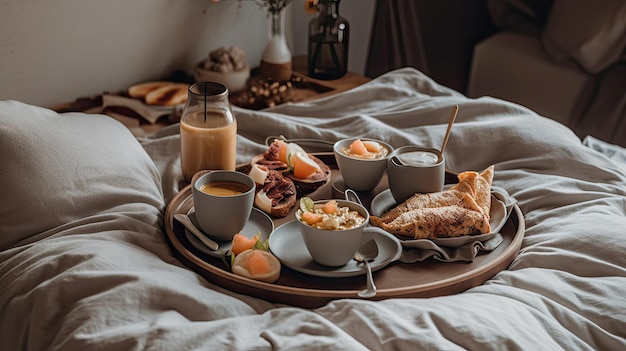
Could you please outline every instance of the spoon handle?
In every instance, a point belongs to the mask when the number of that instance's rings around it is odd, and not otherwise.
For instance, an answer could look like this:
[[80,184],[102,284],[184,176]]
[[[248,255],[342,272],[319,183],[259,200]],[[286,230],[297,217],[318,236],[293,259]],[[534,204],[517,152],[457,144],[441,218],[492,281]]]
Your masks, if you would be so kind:
[[377,288],[376,288],[372,275],[372,271],[370,266],[368,262],[366,260],[365,266],[366,264],[367,276],[367,288],[375,293]]
[[367,287],[366,289],[359,292],[359,296],[362,297],[367,298],[371,298],[375,296],[376,294],[377,289],[374,282],[372,274],[371,268],[367,260],[364,261],[366,267],[367,277]]
[[442,158],[449,138],[452,126],[456,118],[459,109],[459,105],[455,105],[452,110],[448,124],[447,130],[441,147],[440,153]]
[[187,215],[181,214],[175,214],[174,217],[179,222],[205,245],[209,248],[213,250],[218,250],[219,246],[216,242],[208,238],[202,233],[199,230],[193,223]]

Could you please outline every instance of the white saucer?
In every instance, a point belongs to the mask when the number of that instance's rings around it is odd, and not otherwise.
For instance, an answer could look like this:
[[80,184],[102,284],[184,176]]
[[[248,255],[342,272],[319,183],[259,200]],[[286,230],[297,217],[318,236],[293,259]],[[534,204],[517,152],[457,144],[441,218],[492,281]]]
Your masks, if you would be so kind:
[[[459,247],[469,242],[480,241],[485,241],[490,239],[496,235],[503,227],[508,217],[506,207],[504,203],[498,199],[492,194],[491,198],[490,217],[490,222],[491,232],[478,235],[469,235],[449,238],[419,239],[417,240],[430,240],[441,246],[450,247]],[[397,205],[395,200],[389,189],[387,189],[378,194],[371,202],[371,215],[380,216],[385,212]],[[406,238],[401,241],[415,240]]]
[[[248,221],[240,233],[249,238],[251,238],[256,235],[260,235],[260,240],[265,241],[270,235],[274,229],[274,225],[270,217],[262,211],[253,207]],[[216,241],[219,246],[219,250],[212,250],[203,244],[203,243],[187,230],[185,228],[185,234],[187,238],[194,247],[202,252],[211,256],[219,258],[223,255],[230,256],[230,250],[232,246],[232,241]],[[196,218],[194,207],[189,211],[188,215],[194,224],[199,228],[199,225]]]
[[[348,277],[361,275],[366,273],[364,265],[352,260],[345,265],[340,267],[330,267],[321,265],[315,262],[310,255],[303,241],[297,221],[295,220],[286,223],[280,226],[270,235],[269,242],[270,249],[275,256],[286,266],[299,272],[315,276],[324,277]],[[399,240],[394,236],[377,227],[367,227],[364,231],[362,242],[366,241],[373,238],[376,242],[379,250],[379,254],[374,261],[370,262],[371,269],[374,271],[381,269],[390,263],[398,259],[402,252],[402,247]]]

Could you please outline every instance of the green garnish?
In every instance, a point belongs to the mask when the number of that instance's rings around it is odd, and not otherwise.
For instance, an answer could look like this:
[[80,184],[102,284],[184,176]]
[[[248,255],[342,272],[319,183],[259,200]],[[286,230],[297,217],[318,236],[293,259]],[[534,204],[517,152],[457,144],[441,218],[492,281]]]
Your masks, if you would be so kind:
[[300,209],[304,212],[308,212],[313,210],[314,206],[314,201],[309,197],[302,197],[300,200]]
[[253,249],[257,250],[268,251],[269,251],[269,239],[262,241],[260,239],[256,241],[253,247]]

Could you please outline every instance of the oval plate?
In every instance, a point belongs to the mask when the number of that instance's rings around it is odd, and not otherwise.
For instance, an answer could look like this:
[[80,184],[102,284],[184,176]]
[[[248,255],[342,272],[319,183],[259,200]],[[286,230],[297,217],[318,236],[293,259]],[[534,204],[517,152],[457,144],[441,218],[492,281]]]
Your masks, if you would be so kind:
[[[504,203],[498,199],[492,194],[491,198],[490,217],[490,222],[491,232],[478,235],[468,235],[456,237],[428,239],[416,239],[419,240],[431,240],[440,246],[451,247],[458,247],[474,241],[485,241],[490,239],[501,230],[508,217],[506,207]],[[375,216],[380,216],[389,209],[397,205],[390,190],[388,189],[380,193],[372,200],[371,207],[371,214]],[[417,240],[406,237],[399,239],[402,241]]]

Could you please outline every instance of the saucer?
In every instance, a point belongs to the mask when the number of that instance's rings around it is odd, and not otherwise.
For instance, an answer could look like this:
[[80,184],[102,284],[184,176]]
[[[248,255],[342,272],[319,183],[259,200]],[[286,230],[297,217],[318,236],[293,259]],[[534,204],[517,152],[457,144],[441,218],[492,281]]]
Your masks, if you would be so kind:
[[[260,235],[260,240],[265,241],[270,235],[274,229],[274,225],[270,217],[262,211],[253,207],[248,221],[240,233],[249,238],[251,238],[256,235]],[[216,241],[219,246],[219,250],[211,250],[192,234],[187,230],[185,228],[185,235],[190,242],[195,248],[208,255],[219,258],[224,254],[230,257],[230,250],[232,247],[232,241]],[[188,215],[193,223],[199,228],[200,228],[196,217],[194,207],[189,211]]]
[[[478,241],[482,242],[493,238],[503,227],[508,217],[505,204],[493,195],[491,195],[490,222],[491,232],[478,235],[468,235],[457,237],[426,239],[416,239],[419,240],[430,240],[441,246],[450,247],[458,247],[471,242]],[[395,200],[389,189],[387,189],[378,194],[371,202],[371,215],[380,216],[388,210],[397,205]],[[407,238],[400,241],[416,240]]]
[[[299,272],[320,277],[348,277],[361,275],[366,273],[365,267],[354,260],[349,261],[346,265],[338,267],[330,267],[318,264],[313,259],[306,248],[297,221],[293,220],[280,226],[270,235],[269,244],[271,252],[286,266]],[[368,227],[364,229],[362,243],[370,239],[374,239],[378,245],[379,255],[369,264],[373,272],[383,268],[390,263],[398,259],[402,252],[402,247],[399,240],[394,236],[377,227]]]

